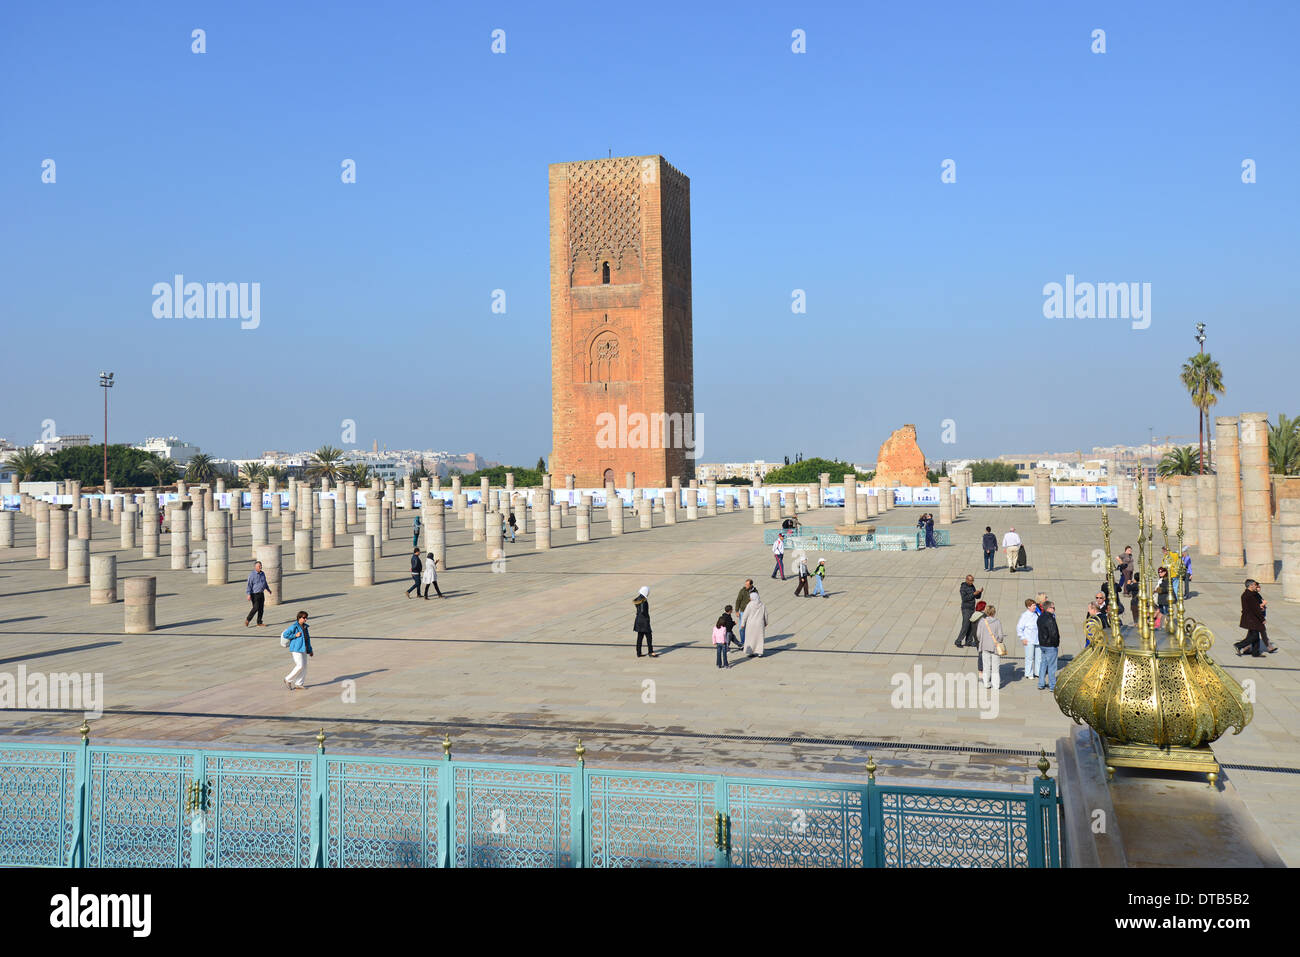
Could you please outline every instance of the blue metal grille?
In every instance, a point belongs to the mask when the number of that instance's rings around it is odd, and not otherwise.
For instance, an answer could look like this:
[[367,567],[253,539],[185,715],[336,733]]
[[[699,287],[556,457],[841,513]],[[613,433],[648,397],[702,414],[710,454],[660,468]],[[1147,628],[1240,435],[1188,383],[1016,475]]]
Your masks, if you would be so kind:
[[117,867],[569,867],[1059,867],[1059,801],[1054,780],[1038,777],[1029,791],[1003,792],[879,785],[872,779],[852,783],[729,778],[716,775],[591,770],[582,761],[573,767],[483,764],[444,760],[104,747],[0,744],[0,865]]

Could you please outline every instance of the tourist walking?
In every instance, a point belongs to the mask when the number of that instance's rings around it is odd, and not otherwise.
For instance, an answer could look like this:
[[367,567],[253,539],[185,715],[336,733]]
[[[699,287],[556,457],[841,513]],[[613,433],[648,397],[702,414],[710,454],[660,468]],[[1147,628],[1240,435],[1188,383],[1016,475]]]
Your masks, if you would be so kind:
[[413,585],[406,590],[406,597],[411,599],[411,592],[414,591],[418,598],[421,587],[421,580],[422,564],[419,555],[419,549],[415,548],[411,557],[410,564],[410,569],[413,580]]
[[1042,660],[1038,686],[1039,690],[1047,688],[1054,692],[1057,675],[1060,635],[1053,601],[1045,600],[1041,607],[1041,612],[1038,618],[1038,638]]
[[642,644],[644,640],[648,648],[649,657],[655,658],[659,656],[653,649],[653,641],[648,597],[649,593],[649,586],[643,586],[634,600],[635,612],[634,626],[637,636],[637,658],[643,657]]
[[254,569],[247,579],[246,593],[251,604],[251,608],[245,620],[245,626],[248,627],[252,619],[256,614],[258,626],[266,627],[263,618],[265,595],[271,592],[260,561],[254,564]]
[[290,690],[305,689],[305,681],[307,670],[307,657],[314,657],[308,629],[308,612],[299,610],[294,624],[285,629],[281,637],[281,645],[289,649],[295,666],[284,679],[286,687]]
[[961,626],[955,643],[956,647],[969,646],[975,646],[976,642],[973,634],[971,618],[975,611],[976,602],[982,594],[982,589],[976,589],[974,585],[974,579],[972,575],[967,575],[964,581],[959,587],[961,607]]
[[1013,526],[1003,535],[1002,546],[1006,554],[1009,572],[1014,573],[1017,565],[1020,549],[1022,545],[1021,539]]
[[824,582],[826,575],[826,564],[825,559],[821,559],[813,573],[815,590],[814,595],[820,595],[823,597],[828,597],[824,587]]
[[810,575],[805,555],[800,554],[797,563],[797,575],[799,583],[794,594],[797,597],[801,592],[806,597],[811,597],[809,590],[809,583]]
[[517,520],[515,514],[513,511],[509,513],[508,520],[510,539],[511,543],[515,543],[517,531]]
[[1262,634],[1265,629],[1265,610],[1267,603],[1260,592],[1259,582],[1253,579],[1246,579],[1241,597],[1241,614],[1239,626],[1247,631],[1246,638],[1233,644],[1238,656],[1249,654],[1253,657],[1261,657]]
[[419,540],[422,522],[419,514],[416,514],[414,521],[413,538],[412,543],[413,547],[418,551]]
[[1006,654],[1005,636],[1002,624],[996,616],[996,607],[991,604],[985,607],[983,617],[978,621],[979,643],[979,678],[985,686],[995,689],[1000,689],[1000,658]]
[[746,579],[738,593],[735,603],[735,614],[739,623],[739,637],[742,645],[745,639],[745,626],[743,618],[744,611],[749,601],[750,592],[753,590],[753,579]]
[[741,625],[744,638],[743,650],[751,657],[762,657],[764,653],[765,633],[768,620],[765,606],[756,590],[752,590],[749,595],[749,600],[741,617]]
[[777,539],[774,543],[772,551],[775,558],[775,566],[771,578],[775,579],[779,573],[781,581],[785,580],[785,576],[783,564],[784,547],[784,533],[778,533]]
[[716,652],[716,668],[729,668],[727,659],[728,647],[728,632],[725,622],[729,620],[729,616],[719,616],[712,633],[712,639]]
[[1034,599],[1025,599],[1024,604],[1025,609],[1017,623],[1017,634],[1024,649],[1024,679],[1038,678],[1041,655],[1038,643],[1037,623],[1039,614],[1038,606]]
[[994,556],[998,546],[998,540],[995,534],[992,533],[990,526],[986,526],[985,532],[982,537],[982,547],[984,559],[984,570],[990,571],[994,571]]
[[436,565],[437,561],[433,553],[428,552],[421,577],[421,583],[423,587],[423,599],[429,600],[429,588],[433,587],[439,598],[445,597],[438,586]]

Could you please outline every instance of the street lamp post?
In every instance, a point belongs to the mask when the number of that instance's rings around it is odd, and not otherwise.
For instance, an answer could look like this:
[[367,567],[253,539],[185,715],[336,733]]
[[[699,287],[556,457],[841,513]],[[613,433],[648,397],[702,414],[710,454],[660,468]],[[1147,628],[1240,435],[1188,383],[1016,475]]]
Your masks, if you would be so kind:
[[[1205,474],[1205,454],[1204,443],[1205,409],[1202,405],[1198,410],[1199,414],[1200,448],[1200,455],[1198,465],[1198,474]],[[1196,325],[1196,334],[1195,338],[1198,343],[1200,355],[1204,355],[1204,345],[1206,340],[1205,329],[1205,323],[1199,321]]]
[[114,386],[114,373],[101,371],[99,375],[99,383],[104,392],[104,424],[103,457],[103,488],[107,488],[107,400],[108,390]]

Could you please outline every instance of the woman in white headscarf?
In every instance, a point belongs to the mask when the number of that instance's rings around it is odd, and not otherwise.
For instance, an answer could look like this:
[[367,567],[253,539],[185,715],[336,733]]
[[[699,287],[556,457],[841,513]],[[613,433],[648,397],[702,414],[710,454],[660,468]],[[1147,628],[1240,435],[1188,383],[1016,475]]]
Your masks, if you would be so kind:
[[636,612],[634,623],[634,629],[637,634],[637,658],[642,657],[642,643],[644,638],[648,646],[649,657],[659,657],[654,651],[648,599],[649,590],[648,586],[643,586],[634,600]]
[[744,651],[751,657],[755,656],[762,657],[764,653],[765,630],[768,622],[766,609],[756,590],[752,590],[749,595],[749,601],[741,617],[741,625],[745,638]]

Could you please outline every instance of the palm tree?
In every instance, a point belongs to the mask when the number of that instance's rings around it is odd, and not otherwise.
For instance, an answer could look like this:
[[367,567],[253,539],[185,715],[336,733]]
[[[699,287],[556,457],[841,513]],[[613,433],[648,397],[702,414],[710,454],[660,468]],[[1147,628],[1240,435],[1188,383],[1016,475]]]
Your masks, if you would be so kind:
[[45,453],[37,453],[33,447],[25,447],[19,449],[10,456],[7,463],[22,481],[31,480],[38,474],[52,465],[51,457]]
[[1268,440],[1270,469],[1274,474],[1287,475],[1300,473],[1300,417],[1290,417],[1279,413],[1276,427],[1270,423]]
[[263,477],[267,480],[274,478],[279,482],[284,480],[285,476],[285,471],[282,467],[275,465],[263,466],[262,473]]
[[154,486],[163,486],[171,483],[176,474],[176,467],[171,460],[153,457],[140,464],[139,468],[154,479]]
[[197,483],[210,483],[215,480],[216,470],[211,456],[200,453],[193,456],[185,470],[186,480]]
[[308,463],[305,475],[309,478],[328,478],[332,480],[337,479],[340,473],[343,450],[326,445],[318,449],[313,455]]
[[351,481],[360,485],[364,485],[370,483],[370,471],[368,465],[364,463],[353,463],[343,467],[340,474],[343,481]]
[[255,483],[260,484],[265,481],[266,473],[265,466],[259,462],[249,462],[240,467],[240,474],[244,481],[250,485]]
[[1157,466],[1157,474],[1161,476],[1184,475],[1192,475],[1197,473],[1201,460],[1199,451],[1189,445],[1170,450],[1164,455]]
[[1220,365],[1207,353],[1199,353],[1192,356],[1183,364],[1180,374],[1180,380],[1187,390],[1198,410],[1198,428],[1200,444],[1200,471],[1204,473],[1205,449],[1204,431],[1208,416],[1208,409],[1217,402],[1218,393],[1225,391]]

